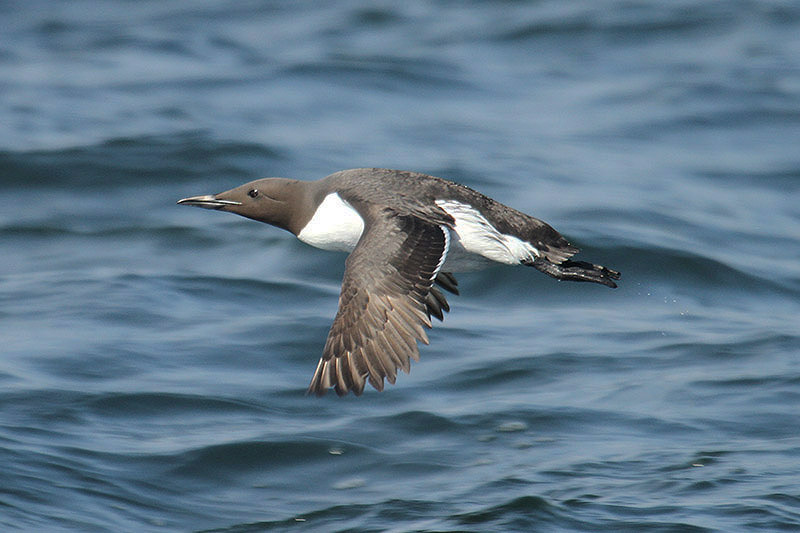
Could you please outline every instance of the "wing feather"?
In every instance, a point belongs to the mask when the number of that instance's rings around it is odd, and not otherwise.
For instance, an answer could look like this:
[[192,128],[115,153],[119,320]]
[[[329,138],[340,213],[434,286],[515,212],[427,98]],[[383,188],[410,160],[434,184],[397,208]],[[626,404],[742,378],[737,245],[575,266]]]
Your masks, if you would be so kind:
[[[368,381],[377,390],[383,390],[384,380],[394,383],[399,369],[409,373],[411,359],[419,361],[417,342],[429,343],[425,329],[431,326],[430,309],[437,318],[450,308],[441,292],[431,289],[448,251],[448,228],[411,215],[400,215],[384,209],[373,212],[367,207],[360,212],[365,219],[365,229],[356,247],[347,259],[338,310],[324,347],[322,355],[308,389],[309,393],[323,395],[331,386],[339,396],[351,392],[360,395]],[[454,286],[454,279],[447,274],[447,286]]]

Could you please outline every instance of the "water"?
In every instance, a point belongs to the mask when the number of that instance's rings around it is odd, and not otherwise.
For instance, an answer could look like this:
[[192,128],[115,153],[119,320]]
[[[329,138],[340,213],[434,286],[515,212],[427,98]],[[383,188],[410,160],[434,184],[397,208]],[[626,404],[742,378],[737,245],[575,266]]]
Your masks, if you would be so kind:
[[[7,531],[770,531],[800,529],[800,7],[792,1],[362,2],[85,2],[17,2],[0,5],[0,422],[0,525]],[[176,206],[179,197],[217,192],[264,175],[313,179],[357,165],[418,170],[460,181],[548,221],[584,249],[582,257],[623,271],[620,289],[556,282],[531,269],[498,268],[460,276],[461,294],[410,372],[383,392],[345,398],[304,396],[335,310],[345,255],[311,249],[279,230],[229,215]]]

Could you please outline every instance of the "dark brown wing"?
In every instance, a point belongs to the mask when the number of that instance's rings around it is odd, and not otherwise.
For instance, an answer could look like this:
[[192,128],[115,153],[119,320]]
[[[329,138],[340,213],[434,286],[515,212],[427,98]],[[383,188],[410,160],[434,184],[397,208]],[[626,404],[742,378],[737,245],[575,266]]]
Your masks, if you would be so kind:
[[[356,247],[347,259],[337,313],[328,336],[323,353],[307,392],[321,396],[332,386],[340,397],[352,390],[357,396],[362,393],[367,380],[376,390],[383,390],[385,377],[390,383],[395,383],[398,367],[409,373],[410,359],[419,360],[417,341],[429,343],[423,327],[431,328],[428,298],[433,282],[446,256],[449,243],[449,232],[446,228],[409,215],[403,216],[385,211],[365,218],[365,229]],[[437,298],[445,298],[437,291]]]

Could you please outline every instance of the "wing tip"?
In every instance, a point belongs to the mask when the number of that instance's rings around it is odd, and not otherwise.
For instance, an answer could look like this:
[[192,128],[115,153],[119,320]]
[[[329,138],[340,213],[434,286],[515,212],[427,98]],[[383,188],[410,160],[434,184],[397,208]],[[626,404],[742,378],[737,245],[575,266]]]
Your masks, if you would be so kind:
[[383,391],[383,378],[377,383],[369,372],[363,372],[359,373],[350,358],[342,357],[337,357],[327,360],[320,358],[314,374],[306,391],[305,396],[315,395],[317,397],[325,396],[331,387],[340,398],[351,392],[356,396],[361,396],[364,391],[367,381],[378,391]]

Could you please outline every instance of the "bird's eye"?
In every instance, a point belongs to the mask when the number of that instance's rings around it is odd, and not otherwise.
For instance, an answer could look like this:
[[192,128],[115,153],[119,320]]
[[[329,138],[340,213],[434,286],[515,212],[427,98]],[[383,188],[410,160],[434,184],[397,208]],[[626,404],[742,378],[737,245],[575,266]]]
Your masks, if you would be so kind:
[[259,193],[258,189],[252,189],[246,194],[250,197],[253,198],[257,197]]

